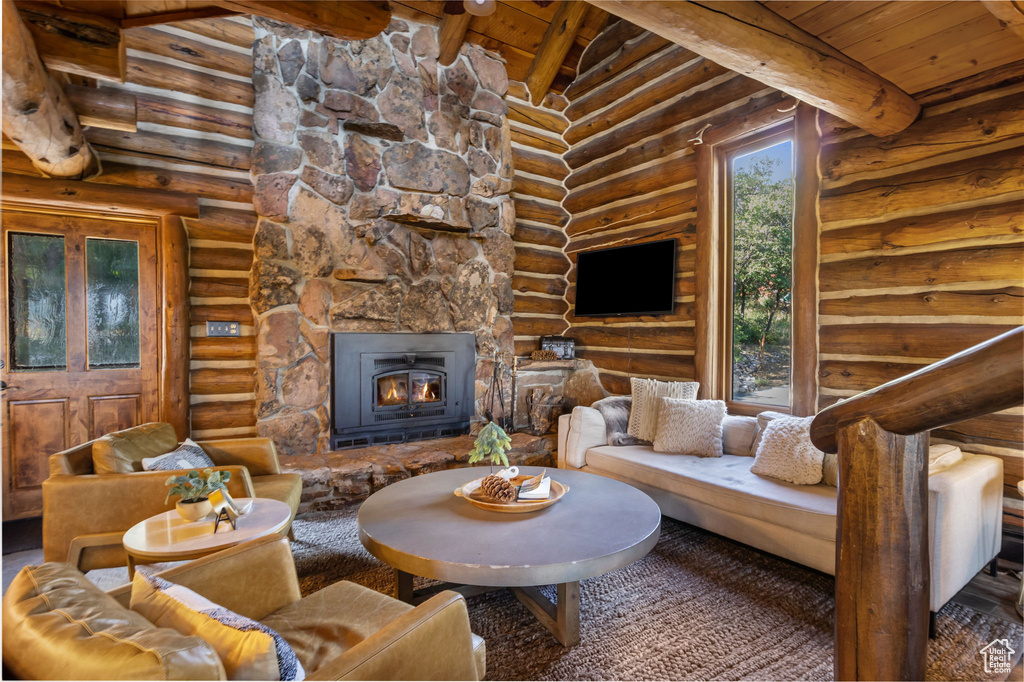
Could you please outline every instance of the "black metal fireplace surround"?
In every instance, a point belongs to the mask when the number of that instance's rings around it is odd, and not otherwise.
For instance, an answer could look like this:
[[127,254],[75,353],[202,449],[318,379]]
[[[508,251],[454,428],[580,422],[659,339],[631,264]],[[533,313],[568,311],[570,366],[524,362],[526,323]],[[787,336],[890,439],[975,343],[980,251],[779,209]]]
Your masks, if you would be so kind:
[[467,433],[474,413],[475,337],[472,333],[415,334],[411,333],[333,333],[332,337],[331,434],[332,450],[454,436]]

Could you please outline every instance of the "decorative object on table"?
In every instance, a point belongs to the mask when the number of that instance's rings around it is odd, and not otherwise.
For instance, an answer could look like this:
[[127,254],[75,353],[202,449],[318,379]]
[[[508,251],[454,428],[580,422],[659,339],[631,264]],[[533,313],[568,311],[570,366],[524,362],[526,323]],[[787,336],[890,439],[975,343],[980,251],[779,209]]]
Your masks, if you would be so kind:
[[209,500],[209,495],[215,491],[223,488],[225,483],[230,479],[231,473],[227,471],[217,471],[207,468],[200,472],[196,470],[191,470],[185,475],[171,475],[164,484],[170,488],[165,499],[165,503],[170,501],[171,495],[179,495],[180,499],[176,504],[176,508],[180,516],[189,521],[194,522],[204,518],[212,512],[212,506]]
[[228,522],[234,531],[237,527],[237,519],[252,509],[252,501],[250,500],[242,507],[236,503],[225,488],[221,488],[212,492],[209,497],[209,501],[213,510],[216,514],[214,529],[215,534],[219,528],[220,524],[224,521]]
[[500,464],[508,467],[509,463],[506,452],[511,448],[511,439],[502,427],[492,420],[484,426],[479,433],[469,454],[469,463],[474,464],[487,458],[492,466]]
[[540,500],[546,500],[550,495],[550,478],[546,477],[546,468],[541,473],[534,477],[523,481],[518,488],[517,493],[517,500],[521,501]]
[[[555,504],[569,491],[569,486],[546,477],[542,481],[549,481],[549,493],[546,499],[513,499],[507,502],[498,501],[488,496],[482,488],[483,478],[471,481],[454,490],[455,496],[463,498],[475,506],[485,510],[503,513],[526,513],[540,510]],[[527,481],[537,477],[526,475],[519,475],[508,481],[514,491]]]
[[531,352],[531,359],[535,361],[553,361],[559,359],[558,353],[553,350],[535,350]]
[[563,410],[564,396],[555,394],[550,388],[536,388],[531,390],[527,399],[530,428],[529,432],[535,435],[543,435],[552,430]]
[[509,479],[495,474],[483,478],[480,485],[481,490],[486,497],[499,502],[511,502],[515,500],[517,496],[515,487]]
[[217,533],[221,523],[224,522],[231,526],[231,530],[237,530],[236,522],[238,517],[227,507],[223,507],[219,510],[216,510],[216,516],[214,520],[214,533]]
[[562,336],[542,336],[540,340],[541,349],[554,351],[557,355],[557,359],[575,359],[575,342],[573,338]]

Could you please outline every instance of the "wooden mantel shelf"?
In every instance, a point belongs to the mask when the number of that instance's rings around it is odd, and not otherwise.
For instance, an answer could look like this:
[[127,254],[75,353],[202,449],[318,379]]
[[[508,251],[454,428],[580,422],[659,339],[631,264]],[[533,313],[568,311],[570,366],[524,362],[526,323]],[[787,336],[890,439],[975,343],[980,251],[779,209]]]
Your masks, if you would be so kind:
[[546,360],[535,361],[529,358],[519,358],[516,364],[516,371],[549,371],[556,370],[569,371],[577,369],[578,359]]

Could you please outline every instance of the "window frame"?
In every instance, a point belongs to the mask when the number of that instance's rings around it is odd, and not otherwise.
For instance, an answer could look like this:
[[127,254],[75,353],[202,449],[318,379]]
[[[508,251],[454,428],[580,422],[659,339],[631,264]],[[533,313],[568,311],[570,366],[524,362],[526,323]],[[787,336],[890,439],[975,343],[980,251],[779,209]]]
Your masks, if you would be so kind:
[[[698,185],[698,247],[696,277],[699,292],[696,324],[698,328],[695,363],[702,397],[726,401],[730,414],[753,415],[769,410],[803,416],[815,414],[817,402],[817,281],[818,235],[817,202],[820,183],[817,168],[820,135],[817,130],[817,110],[801,103],[792,114],[758,127],[751,126],[722,139],[712,139],[697,147]],[[787,139],[792,142],[794,186],[791,327],[791,366],[790,405],[786,407],[732,400],[732,288],[731,177],[728,160],[742,150],[767,147]]]

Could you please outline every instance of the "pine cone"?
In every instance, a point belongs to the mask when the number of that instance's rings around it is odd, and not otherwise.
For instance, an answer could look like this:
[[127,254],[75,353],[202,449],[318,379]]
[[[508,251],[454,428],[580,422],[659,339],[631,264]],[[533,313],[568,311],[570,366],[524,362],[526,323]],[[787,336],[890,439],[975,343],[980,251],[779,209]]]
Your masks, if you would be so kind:
[[500,502],[513,502],[516,498],[516,493],[515,488],[509,480],[492,474],[484,478],[481,484],[481,488],[484,495]]

